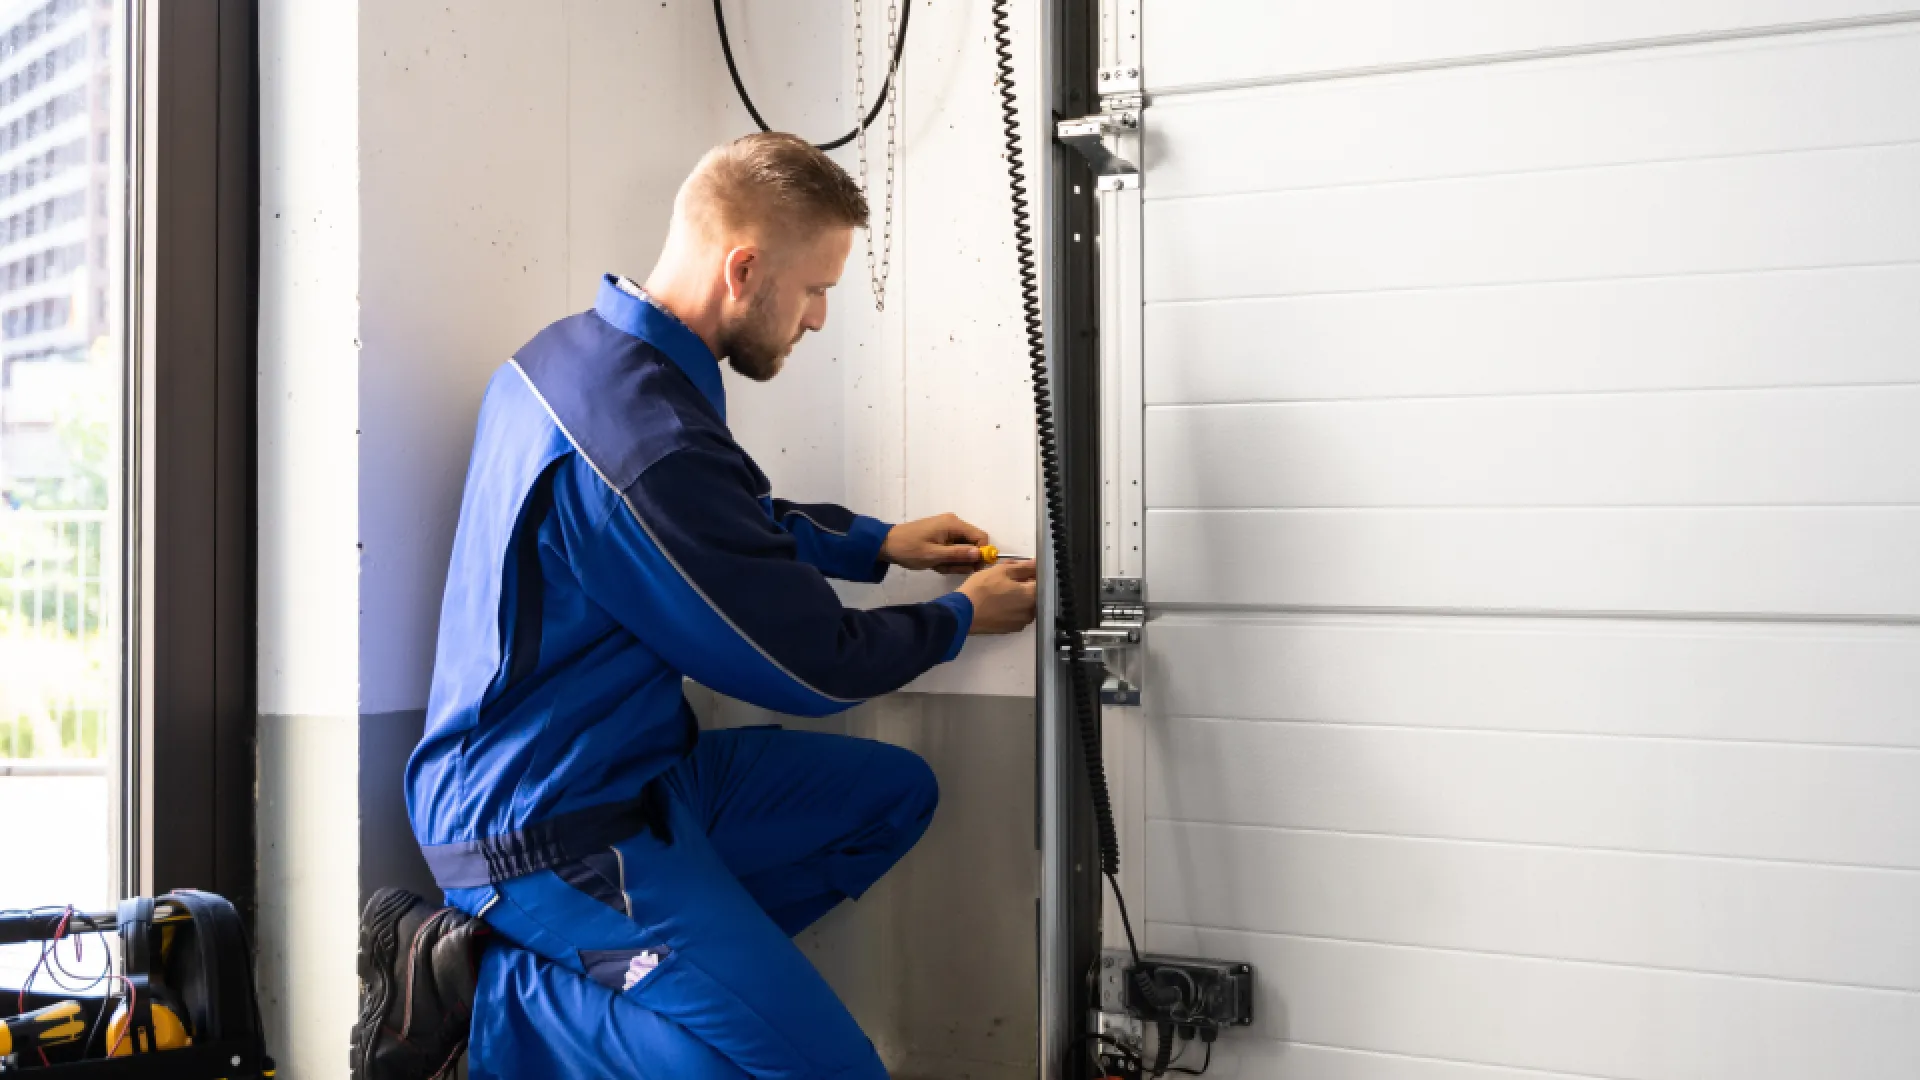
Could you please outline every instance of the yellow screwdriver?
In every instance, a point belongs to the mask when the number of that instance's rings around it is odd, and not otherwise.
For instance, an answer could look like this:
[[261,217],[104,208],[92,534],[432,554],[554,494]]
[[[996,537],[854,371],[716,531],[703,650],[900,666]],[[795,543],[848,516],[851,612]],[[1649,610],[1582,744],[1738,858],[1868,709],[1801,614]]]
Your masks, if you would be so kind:
[[989,544],[979,546],[980,564],[984,566],[991,566],[1003,559],[1015,561],[1032,561],[1030,556],[1003,553],[994,545]]
[[0,1058],[77,1041],[86,1032],[80,1002],[71,1000],[56,1003],[18,1016],[6,1018],[0,1030]]

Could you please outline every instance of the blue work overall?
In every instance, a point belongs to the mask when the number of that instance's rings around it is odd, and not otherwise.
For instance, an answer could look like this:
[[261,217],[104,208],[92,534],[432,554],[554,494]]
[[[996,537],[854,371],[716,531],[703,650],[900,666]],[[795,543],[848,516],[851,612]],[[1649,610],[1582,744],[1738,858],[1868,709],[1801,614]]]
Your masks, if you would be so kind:
[[973,615],[964,596],[867,611],[844,609],[825,578],[878,581],[887,524],[828,505],[795,505],[771,498],[767,478],[728,433],[719,362],[695,334],[628,282],[606,278],[594,309],[548,326],[494,376],[482,405],[445,592],[426,734],[406,769],[407,800],[415,834],[450,904],[485,918],[505,941],[485,953],[475,1011],[469,1073],[482,1077],[884,1078],[874,1047],[790,938],[844,899],[859,897],[921,837],[938,798],[931,770],[909,751],[865,740],[764,728],[700,733],[682,692],[683,676],[770,710],[818,717],[894,690],[960,651]]

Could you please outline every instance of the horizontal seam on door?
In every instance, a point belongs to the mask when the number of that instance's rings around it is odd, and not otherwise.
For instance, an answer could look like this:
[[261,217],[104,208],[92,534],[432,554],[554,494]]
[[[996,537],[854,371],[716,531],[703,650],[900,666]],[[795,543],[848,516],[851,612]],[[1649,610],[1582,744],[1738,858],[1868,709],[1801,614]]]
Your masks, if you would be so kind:
[[1435,953],[1462,956],[1479,956],[1528,962],[1690,976],[1707,979],[1733,980],[1820,987],[1829,989],[1912,998],[1920,995],[1920,990],[1833,981],[1596,960],[1538,954],[1530,954],[1305,934],[1155,920],[1148,920],[1148,924],[1180,929],[1238,934],[1261,937],[1357,945],[1363,947]]
[[1690,852],[1679,852],[1535,841],[1505,840],[1298,826],[1232,822],[1147,814],[1140,819],[1146,823],[1254,832],[1279,832],[1324,836],[1406,841],[1427,844],[1445,844],[1602,855],[1760,866],[1784,869],[1830,870],[1854,873],[1912,876],[1920,875],[1920,869],[1902,867]]
[[1149,599],[1150,614],[1192,614],[1206,612],[1247,615],[1403,616],[1432,618],[1509,619],[1667,623],[1714,623],[1730,625],[1830,626],[1902,628],[1920,626],[1920,615],[1881,615],[1760,612],[1664,611],[1496,608],[1432,606],[1422,607],[1378,607],[1264,603],[1232,603],[1212,601],[1170,601]]
[[1276,717],[1255,717],[1208,714],[1167,713],[1160,718],[1164,721],[1180,721],[1396,732],[1510,736],[1530,738],[1679,743],[1708,746],[1735,746],[1855,751],[1867,753],[1920,753],[1920,746],[1885,744],[1806,742],[1789,740],[1718,738],[1700,736],[1590,731],[1564,731],[1443,725],[1423,725]]
[[1743,28],[1558,46],[1339,69],[1251,77],[1243,79],[1146,87],[1149,103],[1156,97],[1181,97],[1216,92],[1305,84],[1599,55],[1655,49],[1696,46],[1907,25],[1920,22],[1920,10]]
[[1372,396],[1314,397],[1285,397],[1188,401],[1144,402],[1145,413],[1211,409],[1378,404],[1555,400],[1573,398],[1698,396],[1720,394],[1780,394],[1804,391],[1815,392],[1920,388],[1920,379],[1906,380],[1817,383],[1794,383],[1709,386],[1628,387],[1548,390],[1498,390],[1473,393],[1386,394]]
[[1295,1039],[1280,1039],[1255,1035],[1238,1037],[1281,1046],[1294,1046],[1311,1049],[1324,1050],[1382,1059],[1437,1063],[1494,1070],[1499,1073],[1543,1077],[1553,1080],[1633,1080],[1629,1078],[1586,1073],[1576,1073],[1540,1067],[1508,1065],[1469,1059],[1367,1049]]
[[1840,152],[1900,148],[1920,145],[1920,137],[1889,140],[1721,152],[1682,157],[1624,158],[1620,160],[1506,169],[1484,172],[1438,173],[1432,175],[1366,179],[1287,186],[1192,192],[1155,195],[1150,187],[1143,192],[1143,202],[1159,204],[1335,191],[1356,191],[1433,184],[1443,184],[1522,177],[1561,175],[1647,167]]
[[1153,299],[1148,297],[1141,301],[1142,307],[1307,299],[1323,297],[1379,296],[1450,291],[1473,291],[1630,282],[1647,282],[1758,275],[1900,268],[1920,266],[1920,258],[1900,260],[1682,271],[1653,274],[1632,274],[1395,286]]
[[1323,504],[1301,503],[1224,506],[1155,504],[1143,508],[1148,513],[1225,515],[1259,513],[1331,513],[1354,514],[1447,512],[1452,513],[1530,513],[1572,512],[1586,514],[1619,511],[1660,511],[1786,510],[1790,511],[1920,509],[1920,502],[1723,502],[1617,503],[1591,502],[1556,504],[1488,501],[1473,503],[1415,503]]

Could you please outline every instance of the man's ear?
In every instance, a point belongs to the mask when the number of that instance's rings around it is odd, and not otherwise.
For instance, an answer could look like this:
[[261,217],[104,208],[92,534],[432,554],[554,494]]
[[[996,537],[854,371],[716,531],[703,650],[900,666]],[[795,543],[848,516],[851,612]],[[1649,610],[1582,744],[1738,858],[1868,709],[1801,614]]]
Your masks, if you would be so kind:
[[753,275],[759,271],[759,254],[756,246],[742,245],[731,249],[727,254],[724,267],[729,298],[736,302],[744,302],[752,293],[751,282]]

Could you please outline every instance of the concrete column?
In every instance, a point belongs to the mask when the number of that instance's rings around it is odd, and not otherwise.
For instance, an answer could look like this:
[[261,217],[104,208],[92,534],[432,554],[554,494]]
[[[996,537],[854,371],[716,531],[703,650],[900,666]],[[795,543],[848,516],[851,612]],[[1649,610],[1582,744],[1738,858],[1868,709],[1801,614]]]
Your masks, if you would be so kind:
[[262,123],[259,429],[259,907],[260,993],[271,1045],[288,1077],[345,1077],[348,1030],[354,1016],[358,835],[359,592],[358,541],[360,331],[359,58],[357,4],[270,0],[260,6]]

